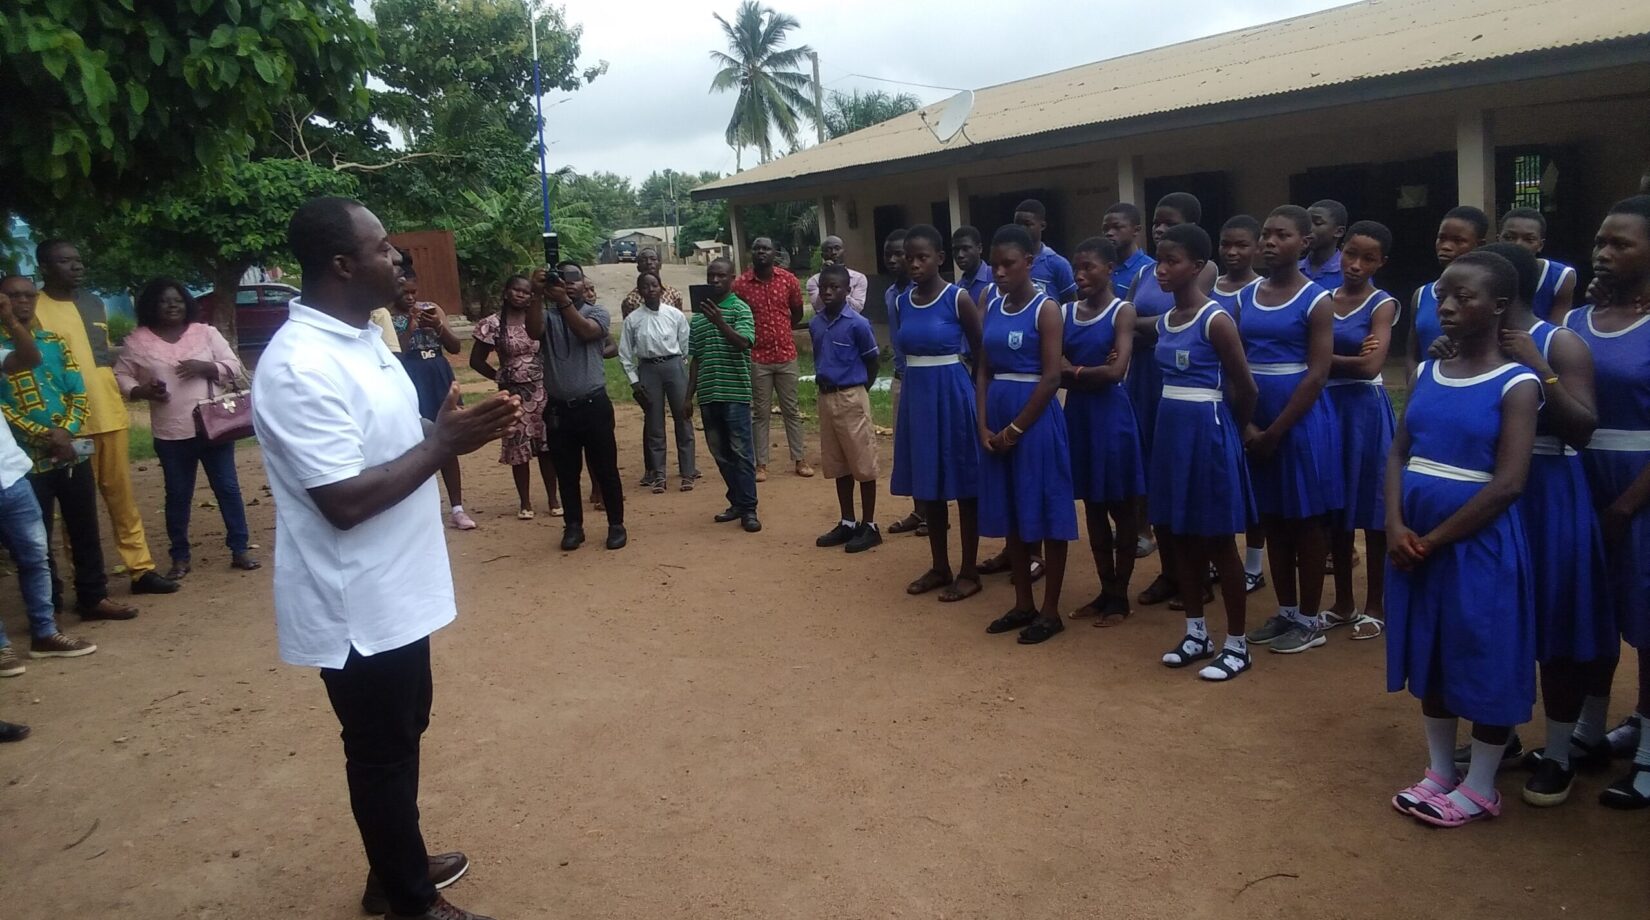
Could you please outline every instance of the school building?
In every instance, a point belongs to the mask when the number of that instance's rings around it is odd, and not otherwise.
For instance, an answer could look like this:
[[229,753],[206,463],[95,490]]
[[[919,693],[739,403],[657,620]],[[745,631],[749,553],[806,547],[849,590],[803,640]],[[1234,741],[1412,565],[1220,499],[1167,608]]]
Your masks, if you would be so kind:
[[876,277],[880,240],[893,228],[927,222],[944,230],[970,223],[987,235],[1011,219],[1014,203],[1035,196],[1050,208],[1047,242],[1062,251],[1101,231],[1103,211],[1115,201],[1133,202],[1146,211],[1166,191],[1189,191],[1200,197],[1211,236],[1234,213],[1263,216],[1277,205],[1334,197],[1347,205],[1353,219],[1377,219],[1392,228],[1398,243],[1380,284],[1403,295],[1436,275],[1432,242],[1443,212],[1459,203],[1479,206],[1494,218],[1512,206],[1537,206],[1550,220],[1548,254],[1586,269],[1594,231],[1611,202],[1637,192],[1650,166],[1650,1],[1636,0],[1367,0],[1325,11],[981,89],[960,134],[942,144],[927,125],[940,117],[938,104],[699,187],[695,199],[728,199],[736,259],[748,243],[740,229],[740,206],[779,200],[818,199],[822,233],[844,238],[848,263]]

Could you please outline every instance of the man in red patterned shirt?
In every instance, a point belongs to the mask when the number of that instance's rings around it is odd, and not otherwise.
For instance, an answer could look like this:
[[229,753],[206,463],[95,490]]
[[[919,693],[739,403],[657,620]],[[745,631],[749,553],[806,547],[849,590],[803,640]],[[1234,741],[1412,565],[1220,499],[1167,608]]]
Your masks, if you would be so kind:
[[752,352],[752,432],[756,455],[756,480],[765,482],[770,451],[771,406],[776,391],[784,420],[790,456],[798,476],[811,477],[815,473],[805,458],[805,435],[798,400],[798,359],[792,329],[802,321],[804,304],[800,282],[793,273],[774,264],[775,248],[771,240],[761,236],[751,243],[751,267],[739,276],[732,285],[733,293],[750,305],[755,319],[756,339]]

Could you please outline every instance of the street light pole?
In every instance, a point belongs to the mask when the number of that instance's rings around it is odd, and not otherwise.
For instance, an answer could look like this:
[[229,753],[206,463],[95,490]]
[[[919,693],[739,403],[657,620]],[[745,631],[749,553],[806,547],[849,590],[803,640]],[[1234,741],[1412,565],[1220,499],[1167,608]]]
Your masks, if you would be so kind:
[[543,220],[543,249],[547,267],[553,268],[559,260],[559,249],[558,236],[554,230],[551,215],[546,146],[544,142],[544,122],[541,81],[541,71],[536,33],[536,4],[529,0],[527,7],[533,65],[533,79],[537,124],[536,136],[540,165],[542,214]]

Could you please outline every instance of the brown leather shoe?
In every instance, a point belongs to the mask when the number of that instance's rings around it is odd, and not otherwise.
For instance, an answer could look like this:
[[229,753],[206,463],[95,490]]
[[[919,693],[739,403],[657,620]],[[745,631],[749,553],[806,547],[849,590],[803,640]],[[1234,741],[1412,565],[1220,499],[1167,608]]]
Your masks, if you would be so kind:
[[795,471],[798,476],[806,478],[813,477],[816,473],[813,467],[805,460],[798,460],[795,465]]
[[457,907],[438,895],[435,902],[423,913],[416,915],[409,915],[391,914],[387,916],[392,920],[494,920],[491,918],[470,912]]
[[[463,852],[440,853],[428,856],[430,880],[438,891],[446,888],[460,879],[469,869],[469,861]],[[363,910],[369,914],[382,915],[389,913],[390,907],[381,883],[373,873],[369,870],[361,902]]]
[[80,609],[79,614],[83,620],[130,620],[136,618],[139,612],[137,607],[117,602],[110,598],[105,598],[90,608]]

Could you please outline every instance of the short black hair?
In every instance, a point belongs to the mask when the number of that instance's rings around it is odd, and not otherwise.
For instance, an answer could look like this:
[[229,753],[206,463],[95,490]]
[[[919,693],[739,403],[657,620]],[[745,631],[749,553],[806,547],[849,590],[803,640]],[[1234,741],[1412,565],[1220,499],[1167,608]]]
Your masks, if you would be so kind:
[[1646,232],[1650,235],[1650,195],[1636,195],[1621,200],[1614,204],[1610,209],[1608,213],[1612,215],[1619,214],[1635,215],[1641,218],[1646,224]]
[[1201,203],[1195,195],[1185,192],[1171,192],[1161,197],[1157,204],[1157,209],[1168,207],[1177,211],[1187,223],[1197,223],[1201,221],[1202,215]]
[[943,235],[934,226],[927,224],[917,224],[907,230],[903,242],[908,243],[914,240],[926,240],[933,246],[936,252],[943,253],[945,249],[945,243]]
[[1195,223],[1184,223],[1167,228],[1160,242],[1175,244],[1184,248],[1194,261],[1208,261],[1212,252],[1212,243],[1208,233]]
[[1511,300],[1520,297],[1520,277],[1517,269],[1507,257],[1481,248],[1462,255],[1453,260],[1451,267],[1463,265],[1475,266],[1485,269],[1490,275],[1491,296]]
[[412,254],[409,250],[396,247],[398,253],[400,258],[401,281],[416,281],[418,276],[414,266],[414,262]]
[[731,258],[720,256],[711,260],[707,265],[707,270],[712,267],[718,264],[724,264],[731,270],[733,266]]
[[1238,214],[1230,218],[1222,225],[1221,233],[1231,230],[1241,230],[1249,233],[1258,240],[1261,234],[1261,223],[1255,218],[1248,214]]
[[1360,220],[1350,225],[1343,239],[1350,239],[1355,236],[1362,236],[1375,241],[1380,247],[1383,258],[1390,255],[1394,240],[1390,229],[1380,222],[1369,220]]
[[1139,226],[1143,223],[1142,213],[1139,207],[1132,203],[1126,202],[1119,202],[1110,206],[1104,213],[1102,219],[1113,214],[1122,214],[1132,225]]
[[1039,199],[1027,198],[1016,205],[1014,213],[1029,213],[1038,219],[1046,220],[1047,212],[1045,205]]
[[61,247],[74,245],[71,241],[64,238],[48,238],[37,245],[35,251],[35,257],[37,264],[44,264],[54,250]]
[[1459,205],[1448,210],[1442,220],[1458,219],[1467,222],[1475,228],[1481,242],[1488,237],[1490,225],[1489,219],[1483,210],[1469,205]]
[[1291,204],[1277,206],[1268,216],[1268,219],[1275,217],[1291,220],[1295,225],[1299,233],[1303,236],[1311,235],[1312,229],[1311,221],[1307,209]]
[[1116,245],[1102,235],[1085,239],[1076,247],[1073,254],[1091,253],[1097,256],[1108,265],[1115,265],[1118,261],[1118,255]]
[[827,276],[839,279],[846,287],[850,282],[851,277],[847,265],[837,262],[825,263],[818,274],[821,281]]
[[1002,225],[994,234],[991,243],[993,249],[999,246],[1012,246],[1020,249],[1028,255],[1034,251],[1034,245],[1028,232],[1017,224],[1011,224]]
[[639,272],[637,278],[637,285],[639,289],[641,279],[650,277],[662,285],[662,281],[660,277],[657,273],[649,271],[644,272]]
[[891,232],[885,239],[883,244],[884,248],[892,244],[899,244],[903,242],[907,235],[908,231],[902,227]]
[[[199,306],[196,300],[181,282],[170,278],[157,278],[147,283],[141,290],[136,298],[134,310],[137,326],[154,328],[158,323],[159,298],[168,290],[177,290],[182,297],[185,307],[185,324],[198,322],[200,313]],[[233,309],[233,300],[224,309]]]
[[351,212],[365,207],[359,200],[337,196],[322,196],[308,200],[296,210],[288,225],[288,244],[299,264],[302,274],[309,278],[318,278],[328,272],[331,260],[338,255],[353,254],[358,250]]
[[952,240],[953,244],[966,240],[971,240],[977,245],[983,246],[983,238],[979,230],[971,225],[965,225],[955,230],[952,235]]
[[1315,201],[1307,210],[1318,209],[1326,211],[1336,226],[1344,228],[1348,225],[1349,213],[1345,205],[1338,201],[1328,198]]
[[1546,236],[1548,228],[1547,220],[1540,210],[1527,207],[1515,207],[1506,212],[1501,221],[1503,229],[1508,221],[1516,219],[1524,219],[1536,222],[1542,237]]
[[1495,242],[1482,247],[1479,251],[1496,254],[1510,262],[1518,274],[1518,298],[1526,305],[1533,305],[1541,279],[1541,270],[1537,258],[1525,248],[1517,244],[1511,243]]

